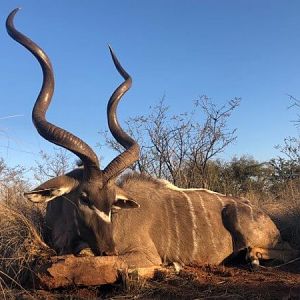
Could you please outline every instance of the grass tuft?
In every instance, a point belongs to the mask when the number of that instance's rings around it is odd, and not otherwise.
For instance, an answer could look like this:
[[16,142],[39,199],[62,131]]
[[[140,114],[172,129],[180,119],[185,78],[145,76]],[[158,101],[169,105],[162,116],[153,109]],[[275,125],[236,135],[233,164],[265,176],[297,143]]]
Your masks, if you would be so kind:
[[27,285],[33,282],[32,273],[33,266],[36,262],[36,261],[53,254],[53,251],[46,245],[41,236],[42,222],[42,212],[32,208],[31,205],[22,200],[18,205],[13,207],[0,203],[0,288],[15,287],[20,288],[20,286]]

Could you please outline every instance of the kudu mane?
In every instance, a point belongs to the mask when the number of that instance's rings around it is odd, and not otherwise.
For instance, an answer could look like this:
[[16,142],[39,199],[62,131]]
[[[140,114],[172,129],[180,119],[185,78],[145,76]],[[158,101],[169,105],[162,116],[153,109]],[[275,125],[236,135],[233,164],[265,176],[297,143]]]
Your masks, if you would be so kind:
[[128,187],[132,185],[133,186],[138,189],[147,186],[148,189],[153,189],[164,188],[166,187],[166,183],[162,180],[154,177],[152,177],[148,174],[135,172],[127,172],[129,173],[122,174],[118,180],[117,184],[121,187]]

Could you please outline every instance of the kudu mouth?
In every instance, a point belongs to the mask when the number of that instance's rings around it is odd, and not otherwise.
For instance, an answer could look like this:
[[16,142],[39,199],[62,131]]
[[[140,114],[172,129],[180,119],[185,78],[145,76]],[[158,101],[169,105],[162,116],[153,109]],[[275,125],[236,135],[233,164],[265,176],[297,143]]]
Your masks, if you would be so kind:
[[43,75],[43,81],[42,86],[32,111],[32,120],[39,134],[48,141],[64,148],[72,152],[81,159],[84,166],[85,174],[87,180],[95,180],[105,182],[117,176],[124,170],[130,166],[139,159],[139,145],[120,127],[117,117],[116,112],[118,104],[123,95],[128,91],[131,86],[131,78],[121,65],[110,47],[111,55],[116,68],[125,81],[114,91],[108,103],[107,109],[108,125],[111,132],[114,137],[126,150],[111,161],[104,170],[100,170],[99,163],[97,156],[90,146],[73,134],[47,121],[46,117],[46,113],[51,102],[54,90],[54,78],[52,66],[50,60],[47,55],[38,45],[16,29],[14,25],[14,18],[19,9],[17,8],[10,13],[6,21],[6,26],[8,34],[16,41],[22,45],[34,55],[38,61],[42,69]]

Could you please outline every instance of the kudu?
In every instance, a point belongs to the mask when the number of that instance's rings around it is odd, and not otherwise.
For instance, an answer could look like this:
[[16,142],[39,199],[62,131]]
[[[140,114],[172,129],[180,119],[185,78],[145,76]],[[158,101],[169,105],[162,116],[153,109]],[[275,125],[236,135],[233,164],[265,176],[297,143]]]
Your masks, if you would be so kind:
[[278,258],[285,261],[298,254],[282,241],[278,229],[268,216],[245,200],[231,197],[203,189],[180,189],[168,182],[138,174],[123,176],[122,180],[116,181],[117,177],[127,168],[139,159],[139,146],[120,126],[115,112],[121,98],[131,85],[131,78],[121,65],[111,49],[110,51],[115,67],[124,79],[123,83],[116,89],[109,100],[107,110],[108,126],[113,136],[126,150],[111,161],[104,171],[100,169],[97,156],[87,144],[71,133],[48,122],[45,117],[54,89],[54,78],[50,60],[42,49],[27,37],[15,29],[13,22],[17,9],[8,16],[6,24],[8,34],[32,53],[39,62],[43,72],[43,84],[32,111],[33,122],[38,132],[43,138],[72,152],[82,160],[83,167],[76,169],[65,175],[51,179],[24,195],[31,201],[40,203],[47,202],[46,223],[51,233],[51,243],[59,254],[105,255],[118,254],[132,267],[139,267],[173,263],[186,264],[192,262],[218,264],[245,249],[249,249],[248,255],[253,264],[258,264],[260,259]]

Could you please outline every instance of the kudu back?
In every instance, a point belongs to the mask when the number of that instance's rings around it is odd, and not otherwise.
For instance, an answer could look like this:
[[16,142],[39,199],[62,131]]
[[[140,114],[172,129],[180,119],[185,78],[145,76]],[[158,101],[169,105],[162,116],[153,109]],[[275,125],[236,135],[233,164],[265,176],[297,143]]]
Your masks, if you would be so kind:
[[119,254],[131,267],[139,267],[175,263],[186,264],[192,262],[218,264],[245,249],[249,250],[248,255],[253,264],[258,264],[260,259],[276,258],[285,261],[294,257],[298,252],[290,248],[288,244],[282,241],[278,229],[269,217],[246,200],[230,197],[203,189],[180,189],[168,182],[139,174],[122,175],[120,180],[119,175],[139,159],[139,145],[121,127],[117,118],[116,111],[119,101],[131,85],[131,78],[121,65],[111,49],[110,51],[114,64],[124,81],[112,94],[107,107],[107,118],[110,131],[116,140],[126,149],[110,162],[104,170],[100,170],[98,158],[89,145],[71,133],[47,121],[45,115],[50,104],[54,89],[54,77],[51,63],[45,52],[36,44],[23,34],[16,30],[13,23],[18,8],[8,15],[6,25],[8,34],[32,53],[39,62],[43,72],[43,84],[32,111],[33,122],[38,132],[43,138],[72,152],[81,159],[83,166],[74,170],[67,174],[47,181],[24,195],[30,200],[38,203],[47,202],[46,225],[50,232],[51,239],[50,243],[58,254],[101,255]]

